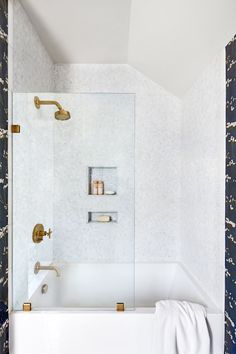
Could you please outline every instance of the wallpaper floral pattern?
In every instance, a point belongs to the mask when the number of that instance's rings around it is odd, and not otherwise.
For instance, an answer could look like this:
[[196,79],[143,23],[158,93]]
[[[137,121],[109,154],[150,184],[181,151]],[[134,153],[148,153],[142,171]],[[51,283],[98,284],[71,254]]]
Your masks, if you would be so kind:
[[8,4],[7,0],[0,0],[0,353],[2,354],[9,353],[8,338],[8,225],[8,150],[7,146],[8,142],[8,17]]
[[236,35],[226,47],[226,254],[225,263],[226,267],[225,282],[225,346],[225,354],[231,354],[236,353]]

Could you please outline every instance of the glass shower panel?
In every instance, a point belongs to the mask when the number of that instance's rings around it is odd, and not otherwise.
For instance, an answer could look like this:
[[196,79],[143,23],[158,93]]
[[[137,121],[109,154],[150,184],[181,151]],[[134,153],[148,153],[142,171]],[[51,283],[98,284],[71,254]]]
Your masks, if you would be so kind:
[[21,93],[13,95],[13,110],[14,124],[20,125],[21,130],[19,134],[13,134],[13,303],[14,309],[21,310],[24,302],[28,302],[43,280],[45,276],[43,272],[36,277],[34,273],[34,266],[36,262],[40,260],[43,264],[47,264],[53,261],[53,241],[46,238],[43,242],[37,244],[32,242],[32,233],[33,229],[36,224],[43,224],[46,229],[53,226],[53,122],[51,118],[53,111],[49,108],[44,112],[38,112],[34,105],[34,94],[25,94]]
[[[134,118],[134,107],[135,103],[133,94],[44,94],[40,94],[14,94],[14,115],[21,126],[21,133],[13,136],[13,160],[14,180],[13,184],[14,222],[14,272],[14,309],[21,309],[23,302],[31,301],[33,309],[60,307],[99,309],[115,309],[117,303],[124,303],[126,309],[134,309]],[[34,99],[36,95],[42,100],[56,100],[70,113],[71,119],[64,121],[54,120],[54,114],[57,108],[53,106],[42,106],[38,110],[34,105]],[[36,224],[43,224],[46,231],[50,228],[54,231],[50,240],[46,235],[40,243],[32,242],[32,232]],[[42,269],[42,266],[52,266],[49,270]],[[46,283],[45,291],[42,295],[42,287]],[[36,262],[40,262],[40,267],[35,267]],[[59,272],[58,277],[53,266]]]

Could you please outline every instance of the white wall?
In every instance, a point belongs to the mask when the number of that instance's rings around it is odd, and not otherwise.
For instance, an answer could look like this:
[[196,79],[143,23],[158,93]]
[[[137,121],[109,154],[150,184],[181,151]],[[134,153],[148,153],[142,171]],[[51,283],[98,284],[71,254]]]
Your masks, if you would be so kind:
[[195,83],[183,100],[182,135],[182,146],[181,150],[182,168],[181,182],[182,186],[181,209],[181,249],[182,261],[187,269],[198,279],[205,290],[218,306],[223,309],[224,293],[224,213],[225,200],[224,198],[225,190],[225,75],[225,54],[223,50],[214,60]]
[[180,139],[181,117],[181,101],[127,65],[85,65],[55,65],[55,75],[56,91],[61,92],[109,92],[136,93],[135,132],[136,157],[135,166],[135,231],[136,261],[152,262],[177,260],[179,256],[180,214],[181,190],[180,192],[181,170]]
[[13,88],[14,92],[43,92],[52,91],[54,86],[53,77],[53,63],[42,43],[34,27],[30,21],[22,6],[18,0],[12,0],[13,4],[13,73],[14,77],[13,84]]

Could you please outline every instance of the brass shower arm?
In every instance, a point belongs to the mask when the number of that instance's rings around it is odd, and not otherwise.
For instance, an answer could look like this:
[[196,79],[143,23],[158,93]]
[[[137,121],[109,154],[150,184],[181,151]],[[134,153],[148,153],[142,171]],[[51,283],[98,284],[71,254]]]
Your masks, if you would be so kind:
[[41,105],[53,105],[57,106],[58,110],[60,111],[62,110],[62,106],[56,101],[50,100],[40,100],[39,97],[36,96],[34,99],[35,106],[38,110],[39,109]]
[[40,105],[55,105],[58,109],[59,110],[55,112],[55,119],[60,120],[58,121],[63,121],[67,120],[71,118],[70,116],[70,112],[63,109],[62,107],[57,101],[53,100],[40,100],[39,97],[35,96],[34,99],[34,104],[37,109],[38,109],[42,106]]

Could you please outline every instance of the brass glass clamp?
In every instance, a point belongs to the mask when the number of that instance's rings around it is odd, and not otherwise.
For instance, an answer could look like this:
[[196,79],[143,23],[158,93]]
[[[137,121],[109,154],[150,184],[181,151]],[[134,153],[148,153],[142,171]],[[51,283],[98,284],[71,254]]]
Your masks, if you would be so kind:
[[44,226],[41,224],[36,224],[33,230],[32,237],[34,243],[41,243],[39,242],[43,241],[43,237],[48,236],[50,240],[52,232],[52,231],[49,227],[49,230],[47,231],[44,230]]

